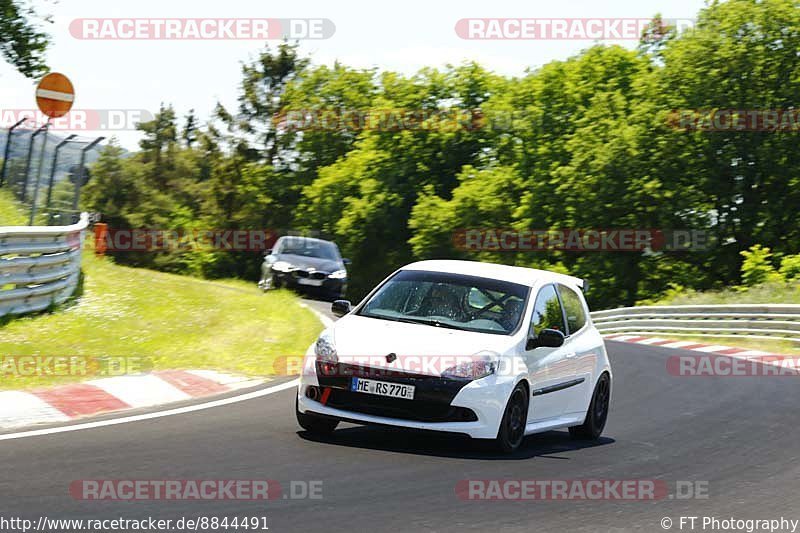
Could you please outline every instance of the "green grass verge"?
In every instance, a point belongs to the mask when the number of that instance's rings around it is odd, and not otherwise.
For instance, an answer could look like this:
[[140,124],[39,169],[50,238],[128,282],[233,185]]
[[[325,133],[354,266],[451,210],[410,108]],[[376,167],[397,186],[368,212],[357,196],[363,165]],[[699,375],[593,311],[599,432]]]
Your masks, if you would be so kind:
[[653,302],[640,302],[640,305],[695,305],[718,304],[756,304],[760,303],[783,304],[800,304],[800,279],[791,281],[766,283],[752,287],[738,287],[717,291],[698,292],[688,289],[676,289],[665,297]]
[[[209,369],[255,376],[275,375],[274,361],[281,356],[303,355],[323,327],[311,311],[299,305],[298,297],[286,290],[263,294],[252,284],[236,281],[209,281],[142,269],[123,267],[85,252],[83,264],[86,275],[83,295],[72,305],[52,313],[17,318],[0,327],[0,357],[13,355],[130,356],[147,358],[155,369]],[[89,379],[85,376],[69,377],[12,377],[1,375],[0,389],[32,388]]]
[[0,188],[0,226],[7,226],[26,225],[28,222],[28,213],[19,203],[14,197],[12,193],[6,188]]

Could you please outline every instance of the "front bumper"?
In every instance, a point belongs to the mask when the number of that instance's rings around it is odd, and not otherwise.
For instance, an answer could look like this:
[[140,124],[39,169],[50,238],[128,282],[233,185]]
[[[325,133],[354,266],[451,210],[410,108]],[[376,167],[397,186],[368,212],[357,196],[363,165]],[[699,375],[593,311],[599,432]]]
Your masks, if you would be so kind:
[[300,279],[291,272],[276,271],[272,270],[273,279],[281,285],[291,289],[306,293],[327,295],[333,297],[343,297],[346,292],[347,282],[346,278],[333,279],[328,277],[320,280],[313,280],[321,283],[317,285],[301,284]]
[[[495,439],[510,390],[505,382],[500,382],[493,376],[474,381],[466,381],[397,372],[387,374],[349,365],[339,364],[333,375],[327,375],[320,370],[318,362],[303,373],[298,390],[298,409],[303,413],[311,413],[340,419],[355,423],[383,425],[433,431],[440,431],[464,434],[474,438]],[[396,383],[413,384],[415,388],[415,400],[398,399],[350,391],[350,383],[353,376],[370,378]],[[307,397],[308,388],[314,386],[328,393],[324,396],[325,402]]]

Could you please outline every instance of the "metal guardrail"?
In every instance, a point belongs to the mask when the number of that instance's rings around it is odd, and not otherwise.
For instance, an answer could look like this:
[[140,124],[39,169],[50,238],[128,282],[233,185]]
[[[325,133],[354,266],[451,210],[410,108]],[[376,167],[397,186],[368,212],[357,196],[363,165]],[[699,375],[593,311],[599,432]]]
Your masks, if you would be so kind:
[[800,305],[744,304],[740,305],[696,305],[628,307],[594,312],[590,314],[597,329],[604,334],[652,334],[723,337],[740,337],[762,339],[781,339],[800,343]]
[[73,294],[79,283],[82,245],[89,218],[87,214],[83,212],[78,223],[68,226],[0,227],[0,316],[25,313],[43,310],[54,304],[63,303]]

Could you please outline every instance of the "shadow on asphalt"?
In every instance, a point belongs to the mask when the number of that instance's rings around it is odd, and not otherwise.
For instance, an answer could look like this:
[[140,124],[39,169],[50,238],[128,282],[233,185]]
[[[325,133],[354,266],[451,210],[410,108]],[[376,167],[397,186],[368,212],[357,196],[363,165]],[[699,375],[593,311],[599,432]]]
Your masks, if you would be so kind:
[[391,428],[358,426],[339,429],[329,436],[313,435],[305,431],[298,431],[298,436],[304,440],[336,446],[429,456],[483,460],[519,460],[537,457],[562,460],[570,459],[557,454],[571,451],[613,444],[616,440],[606,437],[602,437],[596,441],[579,441],[571,440],[567,431],[551,431],[526,437],[521,447],[515,453],[508,455],[493,450],[491,441],[476,440],[461,435],[408,430],[396,430]]

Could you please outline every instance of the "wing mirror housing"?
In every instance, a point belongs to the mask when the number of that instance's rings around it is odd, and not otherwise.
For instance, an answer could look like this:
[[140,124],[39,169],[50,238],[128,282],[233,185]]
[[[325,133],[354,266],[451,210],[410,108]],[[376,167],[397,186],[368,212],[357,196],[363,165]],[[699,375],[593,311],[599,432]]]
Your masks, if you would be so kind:
[[332,304],[331,308],[331,312],[336,316],[341,317],[349,313],[352,309],[352,305],[350,301],[346,300],[335,300]]
[[544,329],[535,337],[529,338],[526,344],[526,350],[531,350],[540,347],[547,347],[556,348],[562,346],[565,341],[565,335],[560,331],[553,329]]

